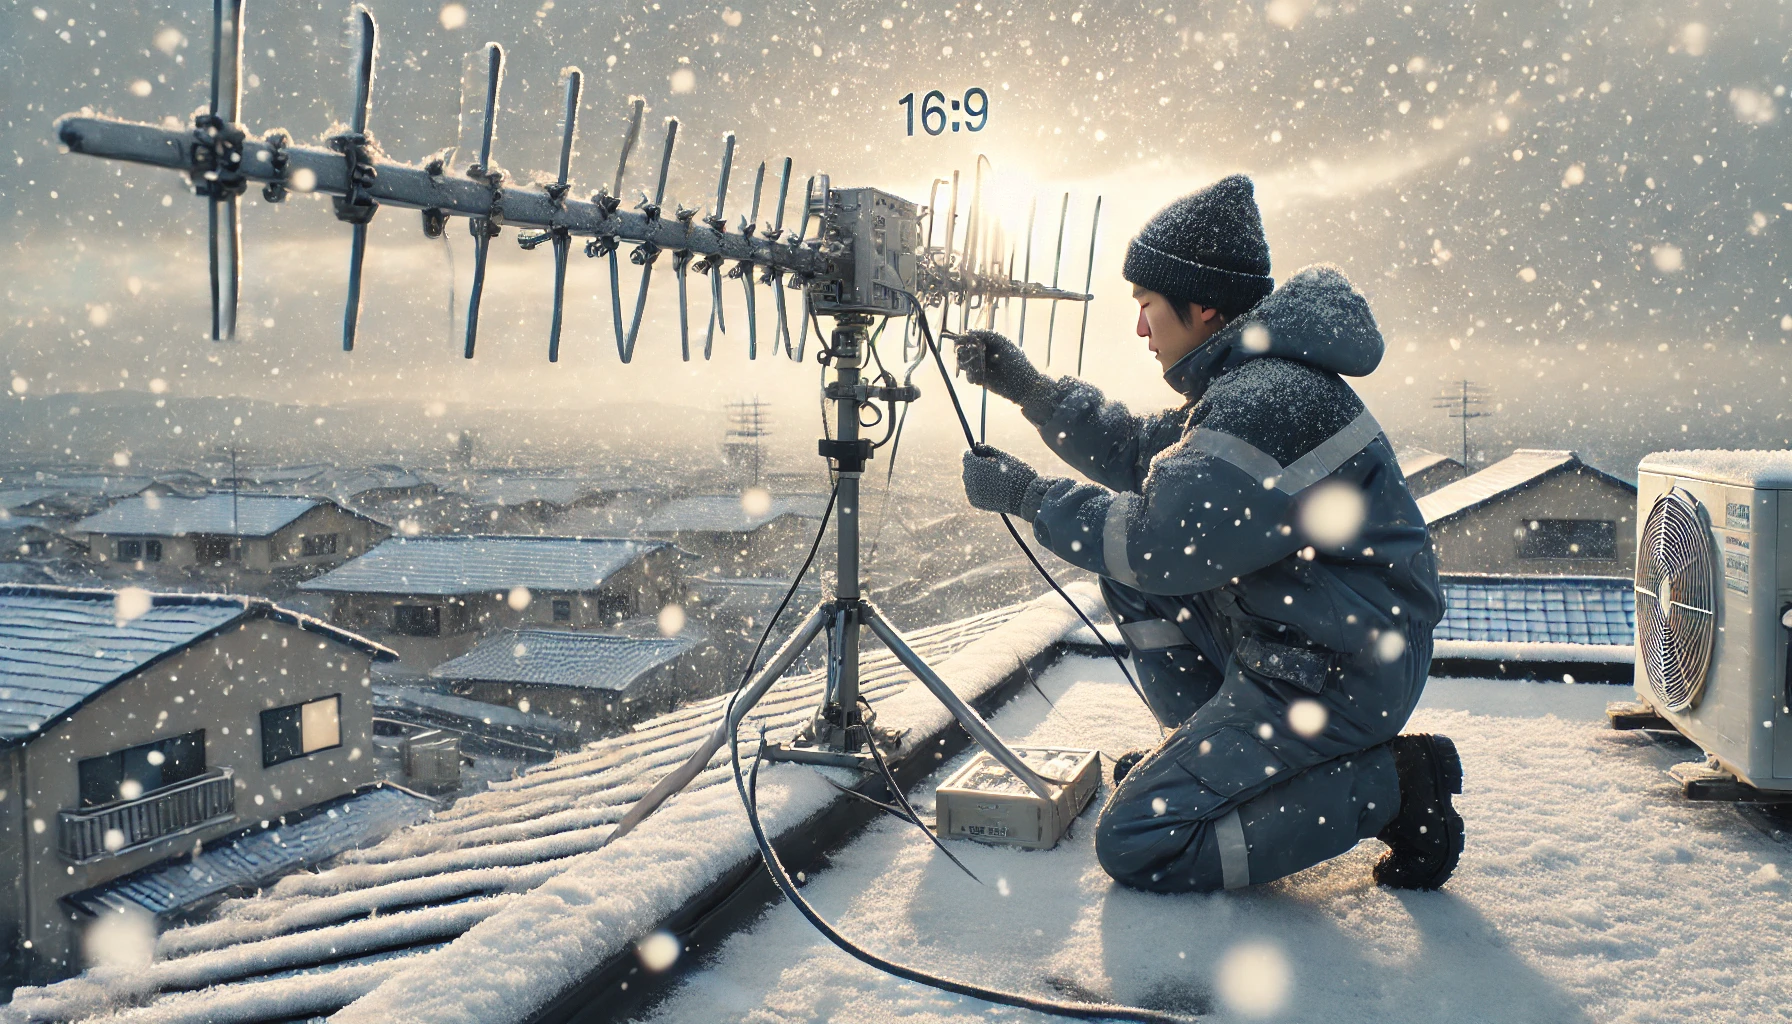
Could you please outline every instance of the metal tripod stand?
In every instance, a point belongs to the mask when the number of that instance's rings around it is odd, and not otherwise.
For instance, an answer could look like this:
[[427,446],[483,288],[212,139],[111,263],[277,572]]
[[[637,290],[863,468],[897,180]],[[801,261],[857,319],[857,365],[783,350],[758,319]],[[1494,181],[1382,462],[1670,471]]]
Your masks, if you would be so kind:
[[1053,799],[1052,783],[1033,770],[989,728],[988,724],[917,654],[860,591],[859,530],[861,475],[873,449],[870,440],[860,437],[859,407],[868,400],[911,402],[920,396],[916,387],[872,385],[860,376],[868,356],[870,315],[859,313],[837,314],[830,348],[835,377],[824,392],[836,409],[837,437],[819,442],[820,452],[838,472],[836,545],[837,581],[835,598],[817,605],[765,666],[739,694],[703,745],[632,805],[610,834],[605,844],[627,833],[698,775],[728,741],[742,720],[824,629],[830,633],[825,697],[804,736],[794,743],[767,745],[767,759],[878,771],[869,747],[874,740],[874,722],[866,719],[860,703],[860,629],[867,628],[928,688],[977,743],[1042,799]]

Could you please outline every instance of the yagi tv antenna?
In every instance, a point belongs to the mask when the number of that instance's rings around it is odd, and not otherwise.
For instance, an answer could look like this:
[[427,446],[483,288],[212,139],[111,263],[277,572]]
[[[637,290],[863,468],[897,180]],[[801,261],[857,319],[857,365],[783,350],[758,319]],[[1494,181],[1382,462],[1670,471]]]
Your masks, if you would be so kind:
[[[744,692],[704,745],[632,807],[610,836],[625,834],[700,772],[746,714],[824,629],[830,636],[828,693],[804,739],[774,752],[778,759],[875,769],[873,717],[859,699],[859,637],[867,627],[941,700],[979,744],[1043,800],[1052,800],[1052,783],[1028,768],[909,646],[860,590],[859,482],[877,444],[860,436],[862,407],[887,402],[893,427],[896,404],[915,402],[920,390],[886,372],[866,380],[876,317],[907,317],[940,306],[942,329],[952,302],[960,303],[961,330],[977,311],[990,324],[1000,301],[1036,300],[1088,302],[1090,294],[1057,288],[1069,196],[1061,209],[1052,286],[1013,278],[1013,255],[981,201],[984,158],[979,158],[964,235],[958,238],[959,174],[953,173],[943,241],[932,239],[938,212],[876,188],[835,188],[825,173],[808,178],[796,231],[785,229],[793,162],[781,159],[770,223],[760,224],[767,163],[756,168],[748,211],[730,225],[728,202],[736,138],[725,134],[713,205],[667,209],[667,183],[680,122],[667,117],[651,190],[624,207],[628,161],[641,134],[646,102],[635,97],[613,178],[581,200],[570,176],[584,76],[568,68],[556,178],[541,186],[513,184],[493,161],[505,54],[497,42],[484,47],[486,79],[478,160],[455,172],[442,156],[417,165],[387,158],[371,134],[379,27],[368,8],[353,9],[358,38],[349,128],[317,145],[301,145],[279,132],[255,136],[240,122],[244,1],[214,0],[210,103],[186,131],[90,115],[67,115],[55,124],[56,137],[72,152],[181,171],[208,203],[212,338],[234,340],[242,262],[239,208],[249,183],[260,183],[265,200],[279,203],[294,190],[332,196],[335,215],[352,227],[343,350],[356,347],[369,222],[383,207],[419,211],[425,235],[440,238],[452,219],[465,218],[474,241],[473,283],[466,316],[464,357],[475,357],[489,246],[507,226],[528,231],[517,238],[525,250],[551,243],[556,277],[547,358],[557,361],[563,338],[565,281],[573,238],[584,238],[586,256],[606,259],[612,299],[612,330],[621,362],[633,359],[655,266],[668,251],[678,290],[681,355],[691,359],[687,273],[692,267],[709,278],[710,306],[702,353],[710,359],[716,331],[724,332],[723,277],[742,282],[749,357],[759,357],[756,285],[772,285],[777,323],[771,347],[802,361],[810,320],[828,315],[835,326],[818,356],[836,372],[824,395],[835,404],[837,430],[818,447],[838,475],[837,594],[814,609]],[[624,244],[641,273],[625,326],[619,253]],[[803,302],[797,343],[792,346],[784,288],[800,289]],[[1025,268],[1031,270],[1032,218],[1030,213]]]

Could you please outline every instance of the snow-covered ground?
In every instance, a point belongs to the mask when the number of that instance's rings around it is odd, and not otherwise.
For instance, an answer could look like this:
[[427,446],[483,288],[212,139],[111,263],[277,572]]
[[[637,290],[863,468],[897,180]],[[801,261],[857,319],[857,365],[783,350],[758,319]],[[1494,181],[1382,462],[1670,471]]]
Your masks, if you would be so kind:
[[[968,880],[907,826],[885,819],[845,849],[804,890],[824,915],[873,951],[938,973],[1045,995],[1096,997],[1238,1019],[1395,1022],[1752,1021],[1792,1019],[1792,977],[1784,970],[1792,936],[1788,848],[1730,806],[1686,803],[1662,770],[1698,752],[1605,726],[1603,704],[1630,696],[1626,687],[1436,679],[1408,729],[1444,732],[1456,739],[1465,761],[1468,847],[1455,880],[1438,893],[1394,893],[1372,885],[1368,867],[1384,847],[1372,839],[1336,860],[1271,885],[1216,895],[1158,896],[1119,888],[1100,871],[1091,846],[1094,805],[1063,843],[1049,852],[1024,852],[956,842],[953,849],[988,885]],[[677,987],[650,1017],[656,1022],[957,1022],[1048,1019],[951,996],[882,975],[829,945],[783,902]],[[996,716],[996,728],[1013,742],[1089,746],[1113,753],[1152,742],[1156,731],[1111,664],[1073,657],[1039,680],[1057,709],[1025,693]],[[932,806],[931,781],[913,797],[925,815]]]

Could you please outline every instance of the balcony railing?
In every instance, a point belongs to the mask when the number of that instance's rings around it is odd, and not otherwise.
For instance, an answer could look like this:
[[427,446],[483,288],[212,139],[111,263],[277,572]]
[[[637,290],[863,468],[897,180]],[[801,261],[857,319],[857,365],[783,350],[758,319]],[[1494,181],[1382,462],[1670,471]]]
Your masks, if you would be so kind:
[[64,810],[59,813],[58,847],[63,859],[80,865],[133,851],[163,840],[234,820],[234,772],[228,767],[214,769],[198,777],[125,801],[77,811]]

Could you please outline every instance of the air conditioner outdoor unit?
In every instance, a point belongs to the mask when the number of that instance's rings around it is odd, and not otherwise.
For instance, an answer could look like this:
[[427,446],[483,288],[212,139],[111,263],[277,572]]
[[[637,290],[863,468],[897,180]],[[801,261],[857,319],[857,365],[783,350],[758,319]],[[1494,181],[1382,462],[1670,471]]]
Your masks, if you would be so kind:
[[1792,627],[1792,451],[1679,451],[1651,454],[1639,464],[1638,501],[1639,536],[1635,577],[1637,630],[1635,688],[1641,701],[1711,756],[1712,771],[1722,770],[1760,791],[1792,791],[1792,718],[1787,659]]

